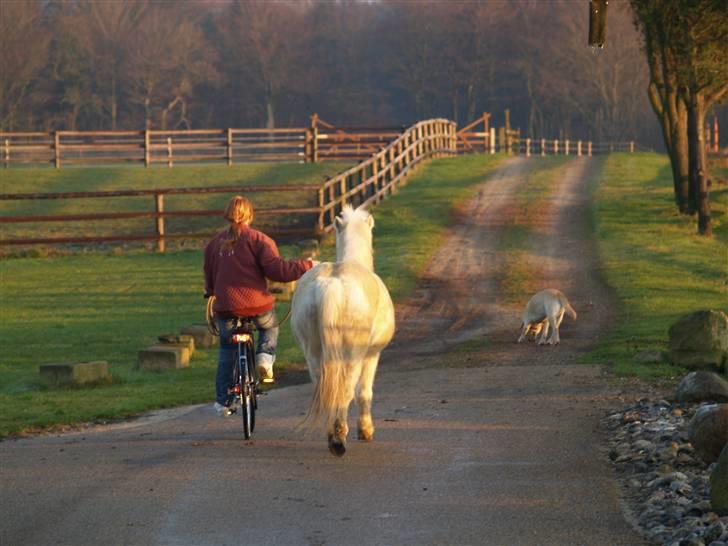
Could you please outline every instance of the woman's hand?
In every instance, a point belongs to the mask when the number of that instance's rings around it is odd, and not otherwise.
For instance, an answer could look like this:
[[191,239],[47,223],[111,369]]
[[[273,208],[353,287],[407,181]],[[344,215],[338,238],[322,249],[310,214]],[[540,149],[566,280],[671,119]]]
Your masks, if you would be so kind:
[[312,263],[312,268],[318,265],[319,265],[320,261],[312,259],[313,258],[308,258],[308,261]]

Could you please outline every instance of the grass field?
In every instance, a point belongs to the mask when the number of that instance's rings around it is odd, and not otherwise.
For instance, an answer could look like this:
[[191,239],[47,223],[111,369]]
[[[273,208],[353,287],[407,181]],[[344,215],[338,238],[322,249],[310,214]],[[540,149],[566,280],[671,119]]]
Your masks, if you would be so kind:
[[[203,314],[201,255],[199,242],[194,247],[161,254],[130,248],[30,257],[0,259],[0,342],[3,348],[0,363],[0,436],[56,425],[128,416],[151,409],[212,400],[216,352],[212,350],[195,352],[190,368],[162,373],[134,371],[138,351],[155,341],[158,335],[178,332],[181,327],[201,321]],[[390,288],[395,299],[405,297],[440,240],[453,208],[473,193],[476,184],[492,170],[499,158],[471,156],[455,160],[439,159],[424,165],[396,197],[375,208],[375,267]],[[27,169],[5,171],[0,175],[5,191],[12,182],[14,191],[61,191],[87,189],[145,187],[145,170],[91,169]],[[195,185],[204,178],[206,184],[303,181],[322,176],[331,166],[326,164],[313,170],[307,165],[252,166],[250,171],[228,172],[225,166],[214,172],[185,166],[153,173],[156,187]],[[39,383],[38,366],[44,362],[108,360],[113,377],[111,384],[80,388],[48,389]],[[302,358],[286,324],[282,327],[277,366],[301,366]],[[323,259],[333,257],[333,247],[324,247]],[[288,247],[281,250],[291,256],[296,248]],[[102,182],[95,177],[115,179]]]
[[[343,163],[293,164],[260,164],[188,166],[143,168],[139,167],[67,168],[62,169],[40,168],[5,169],[0,171],[0,192],[13,193],[130,190],[174,188],[201,188],[213,186],[249,186],[319,184],[328,176],[335,174],[349,165]],[[62,215],[84,213],[129,212],[153,212],[155,207],[153,195],[135,197],[83,198],[56,200],[22,200],[0,201],[0,215],[14,216],[29,215]],[[153,218],[137,218],[96,221],[23,223],[4,224],[2,238],[13,238],[87,236],[91,234],[96,236],[154,234],[156,222]],[[221,210],[231,195],[215,193],[211,194],[167,195],[164,203],[165,211],[190,210]],[[317,206],[317,192],[308,190],[304,192],[266,193],[250,193],[250,197],[258,208],[289,206]],[[164,220],[167,234],[196,232],[203,233],[216,229],[220,224],[220,219],[213,217],[172,217]],[[316,221],[313,214],[295,218],[295,221],[312,227]],[[277,223],[277,218],[259,217],[258,226],[269,226]],[[34,248],[31,252],[14,250],[15,254],[30,255],[47,253],[47,249]],[[194,241],[167,243],[172,247],[195,245]],[[111,247],[124,250],[130,246],[113,242]],[[286,218],[285,223],[291,223],[291,218]]]
[[[595,193],[593,212],[595,235],[598,241],[604,276],[622,302],[623,312],[616,327],[589,357],[591,361],[612,362],[616,373],[634,374],[644,377],[672,375],[678,371],[667,365],[642,365],[634,362],[634,355],[641,350],[652,349],[663,350],[667,348],[667,329],[679,316],[700,309],[708,308],[728,310],[728,187],[723,183],[712,188],[711,198],[714,238],[707,238],[696,235],[696,219],[679,215],[674,204],[669,161],[666,156],[654,154],[613,154],[605,160]],[[725,178],[725,172],[715,171],[716,179]]]

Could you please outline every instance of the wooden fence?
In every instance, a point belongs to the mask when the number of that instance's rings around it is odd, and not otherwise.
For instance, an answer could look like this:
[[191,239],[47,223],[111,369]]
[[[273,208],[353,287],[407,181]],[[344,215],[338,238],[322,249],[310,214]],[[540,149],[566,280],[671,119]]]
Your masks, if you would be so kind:
[[[146,210],[123,211],[57,215],[13,215],[0,217],[0,224],[63,222],[87,222],[141,218],[150,218],[149,231],[139,234],[114,233],[110,235],[47,237],[24,237],[0,239],[0,246],[15,245],[74,243],[100,243],[118,241],[156,241],[158,251],[164,252],[166,239],[210,238],[211,232],[181,232],[171,233],[166,229],[165,218],[220,216],[221,210],[170,210],[166,205],[165,197],[170,195],[219,193],[226,194],[264,192],[269,195],[278,192],[301,192],[304,196],[298,201],[313,204],[305,207],[256,207],[256,218],[276,217],[283,220],[285,227],[275,225],[265,228],[272,236],[317,236],[332,229],[334,219],[346,201],[355,205],[377,202],[396,191],[418,163],[427,158],[453,155],[457,152],[455,123],[442,119],[434,119],[420,122],[405,130],[394,140],[351,168],[318,185],[274,185],[243,187],[236,186],[83,192],[0,194],[1,201],[88,199],[135,197],[149,199],[153,206]],[[305,216],[311,219],[302,223],[300,219]],[[289,221],[296,216],[297,222]]]
[[[196,130],[94,131],[18,132],[0,132],[0,159],[4,167],[25,164],[49,164],[59,168],[65,165],[88,165],[108,163],[136,163],[148,166],[159,164],[171,167],[178,163],[201,162],[226,162],[229,166],[236,162],[296,162],[355,161],[366,159],[403,134],[405,127],[336,127],[313,113],[309,127],[281,129],[240,129]],[[587,141],[532,139],[522,138],[518,129],[510,129],[506,110],[506,126],[497,130],[489,125],[490,114],[485,113],[456,132],[457,153],[522,153],[528,155],[542,155],[554,153],[568,153],[584,155],[634,150],[634,143],[591,143]]]
[[349,161],[366,158],[402,134],[406,127],[352,128],[336,127],[322,120],[314,113],[309,127],[280,129],[238,129],[234,128],[209,130],[82,131],[28,132],[0,132],[0,159],[4,167],[26,164],[49,164],[59,168],[66,165],[117,163],[136,163],[146,165],[165,164],[171,168],[175,163],[190,162],[225,162],[230,165],[236,162],[252,162],[256,161],[287,162]]

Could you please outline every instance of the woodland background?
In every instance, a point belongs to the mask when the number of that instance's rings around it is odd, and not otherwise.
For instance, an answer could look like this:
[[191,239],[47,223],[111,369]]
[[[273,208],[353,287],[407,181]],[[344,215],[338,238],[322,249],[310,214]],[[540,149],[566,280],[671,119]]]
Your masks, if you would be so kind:
[[[494,125],[502,125],[504,108],[511,108],[511,126],[520,128],[523,136],[618,141],[635,140],[648,149],[664,150],[660,128],[647,99],[649,71],[627,1],[609,3],[606,47],[600,51],[587,47],[588,4],[586,0],[508,0],[428,2],[412,0],[328,1],[185,0],[171,1],[4,0],[0,5],[0,130],[81,130],[307,126],[312,112],[340,126],[399,126],[430,117],[448,117],[462,125],[489,111]],[[725,106],[716,108],[720,119],[726,118]]]

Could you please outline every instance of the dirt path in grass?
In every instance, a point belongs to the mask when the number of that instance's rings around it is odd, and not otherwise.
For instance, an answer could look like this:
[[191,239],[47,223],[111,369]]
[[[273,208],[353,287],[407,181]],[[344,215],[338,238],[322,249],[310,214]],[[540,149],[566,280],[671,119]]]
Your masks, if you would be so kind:
[[0,443],[0,473],[2,480],[0,544],[175,544],[408,545],[451,544],[564,546],[568,545],[627,546],[644,544],[621,514],[616,483],[603,450],[599,420],[610,407],[621,407],[623,394],[601,368],[574,363],[618,315],[610,295],[598,279],[595,249],[587,234],[588,178],[594,163],[584,158],[567,161],[526,242],[533,287],[556,286],[565,292],[580,316],[562,323],[560,347],[515,344],[521,307],[532,294],[524,293],[519,303],[508,302],[501,289],[505,263],[500,243],[520,206],[518,189],[526,189],[528,173],[538,166],[538,159],[510,159],[480,186],[478,195],[464,208],[413,297],[397,308],[398,330],[394,343],[384,352],[375,385],[373,412],[377,431],[374,443],[351,441],[344,458],[330,456],[324,437],[306,437],[296,428],[311,398],[311,384],[273,390],[260,401],[254,440],[242,442],[239,419],[215,418],[209,404],[168,413],[163,417],[70,434]]
[[[616,316],[615,301],[599,277],[596,249],[590,237],[589,220],[589,179],[594,164],[584,158],[566,163],[553,191],[539,202],[538,215],[530,219],[530,230],[520,260],[528,265],[531,281],[524,289],[518,302],[508,301],[500,286],[507,266],[498,243],[513,225],[515,213],[525,206],[518,193],[527,183],[527,175],[538,160],[515,159],[511,161],[480,189],[476,197],[458,215],[458,223],[452,227],[446,242],[433,259],[413,297],[397,309],[398,329],[395,342],[390,349],[395,354],[417,352],[428,359],[465,341],[488,348],[480,355],[498,365],[522,362],[526,358],[533,365],[572,362],[595,342]],[[548,287],[558,288],[566,294],[578,314],[577,322],[565,318],[560,330],[562,339],[561,347],[539,350],[532,344],[515,344],[523,306],[535,291]],[[418,362],[408,362],[408,366],[418,366]]]

